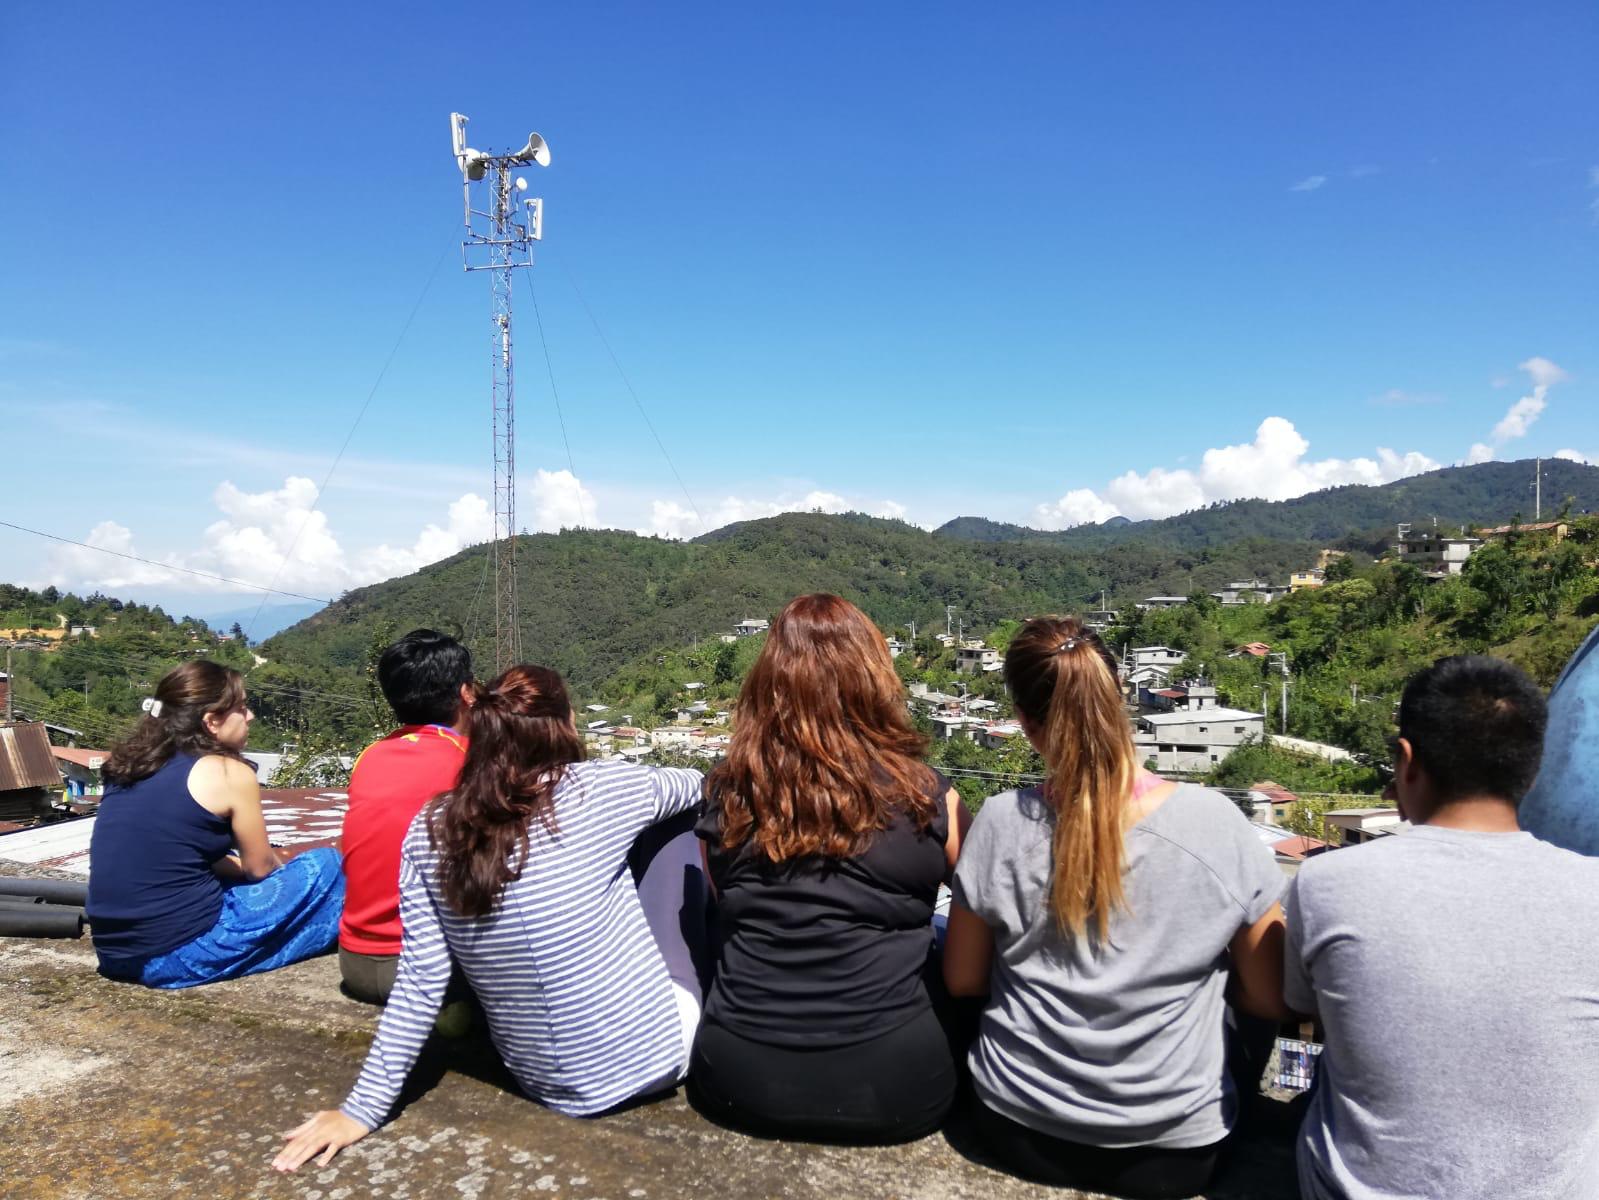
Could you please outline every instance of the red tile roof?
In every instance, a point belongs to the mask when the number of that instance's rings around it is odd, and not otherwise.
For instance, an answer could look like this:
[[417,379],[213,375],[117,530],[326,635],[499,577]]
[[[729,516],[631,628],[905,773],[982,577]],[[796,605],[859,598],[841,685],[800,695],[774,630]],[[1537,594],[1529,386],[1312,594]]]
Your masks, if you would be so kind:
[[51,746],[51,753],[56,759],[91,769],[99,767],[109,756],[110,752],[106,750]]

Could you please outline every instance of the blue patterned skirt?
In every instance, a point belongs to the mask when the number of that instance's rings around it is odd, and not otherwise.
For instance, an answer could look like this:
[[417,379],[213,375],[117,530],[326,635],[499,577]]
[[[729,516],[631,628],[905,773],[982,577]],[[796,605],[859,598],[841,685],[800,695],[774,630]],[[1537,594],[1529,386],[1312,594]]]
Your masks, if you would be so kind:
[[336,944],[345,891],[340,854],[331,848],[319,848],[299,855],[261,881],[231,885],[225,890],[221,912],[213,928],[187,944],[145,962],[136,978],[148,987],[178,989],[264,972],[333,950]]

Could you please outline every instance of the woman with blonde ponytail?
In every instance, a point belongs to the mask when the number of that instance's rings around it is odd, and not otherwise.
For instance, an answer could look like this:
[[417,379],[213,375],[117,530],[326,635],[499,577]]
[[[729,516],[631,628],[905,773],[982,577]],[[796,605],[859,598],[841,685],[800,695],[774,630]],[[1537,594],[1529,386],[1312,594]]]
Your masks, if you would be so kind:
[[1044,785],[990,797],[970,829],[956,872],[943,968],[952,994],[989,997],[971,1056],[977,1130],[994,1153],[1018,1173],[1044,1182],[1127,1197],[1181,1197],[1203,1189],[1264,1063],[1228,1059],[1241,1020],[1228,1003],[1254,1018],[1282,1018],[1282,874],[1237,807],[1213,790],[1164,781],[1139,766],[1120,690],[1115,659],[1095,634],[1071,616],[1029,620],[1009,647],[1003,671],[1020,723],[1048,767]]

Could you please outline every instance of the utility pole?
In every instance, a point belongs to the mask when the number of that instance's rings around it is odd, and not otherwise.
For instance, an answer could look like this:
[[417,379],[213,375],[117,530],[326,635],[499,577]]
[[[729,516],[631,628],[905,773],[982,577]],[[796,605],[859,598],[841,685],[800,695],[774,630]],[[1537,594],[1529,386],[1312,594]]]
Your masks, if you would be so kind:
[[1535,521],[1541,522],[1541,482],[1542,472],[1541,465],[1542,459],[1535,459],[1535,479],[1534,483],[1535,497]]
[[5,720],[8,724],[12,722],[14,718],[13,700],[14,692],[14,677],[12,667],[12,643],[8,641],[6,645],[6,685]]
[[1287,736],[1289,670],[1286,652],[1273,652],[1269,657],[1268,662],[1280,669],[1282,678],[1281,685],[1281,709],[1280,716],[1281,732],[1283,736]]
[[913,619],[907,623],[911,636],[913,644],[917,635],[917,622]]
[[951,605],[946,605],[946,636],[953,637],[953,615],[955,611],[955,606]]
[[[494,470],[494,541],[491,554],[495,577],[496,665],[501,671],[521,660],[515,553],[515,413],[512,338],[512,300],[515,269],[532,267],[532,242],[542,239],[542,199],[523,199],[528,182],[514,170],[531,162],[544,167],[551,161],[548,146],[538,133],[531,134],[526,145],[515,153],[495,155],[473,149],[466,144],[467,116],[451,113],[452,148],[463,178],[464,215],[463,266],[466,271],[488,270],[491,279],[492,377],[492,439]],[[473,184],[486,180],[489,194],[487,209],[473,208]]]

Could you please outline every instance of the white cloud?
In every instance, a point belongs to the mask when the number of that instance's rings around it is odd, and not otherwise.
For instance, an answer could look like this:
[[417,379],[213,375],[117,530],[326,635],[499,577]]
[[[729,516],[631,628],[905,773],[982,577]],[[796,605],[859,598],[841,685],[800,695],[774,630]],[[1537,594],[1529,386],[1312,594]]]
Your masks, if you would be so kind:
[[1487,443],[1474,444],[1467,458],[1468,464],[1492,460],[1505,442],[1524,437],[1545,409],[1550,388],[1568,379],[1568,374],[1551,360],[1540,356],[1534,356],[1518,364],[1518,368],[1529,376],[1533,384],[1531,391],[1514,402],[1493,429]]
[[1548,359],[1541,356],[1534,356],[1518,364],[1518,369],[1527,372],[1532,379],[1536,387],[1546,388],[1570,379],[1568,373]]
[[1563,448],[1554,453],[1553,458],[1575,462],[1581,464],[1586,464],[1590,461],[1589,457],[1576,450],[1568,448]]
[[1321,174],[1314,174],[1303,179],[1292,185],[1289,190],[1293,192],[1312,192],[1324,186],[1328,180],[1328,176]]
[[564,469],[553,472],[538,468],[529,489],[533,508],[533,529],[538,532],[557,532],[562,529],[597,525],[597,509],[593,495],[571,471]]
[[493,536],[493,517],[487,501],[475,494],[467,493],[449,506],[447,527],[443,528],[431,523],[425,526],[410,549],[394,549],[384,544],[360,554],[357,575],[371,582],[412,573],[426,565],[447,558],[468,546],[489,541]]
[[1348,173],[1351,178],[1363,178],[1378,174],[1381,170],[1379,165],[1369,164],[1358,164],[1350,169]]
[[1112,480],[1098,493],[1086,488],[1075,489],[1053,504],[1040,505],[1035,513],[1050,527],[1063,527],[1120,514],[1135,520],[1157,518],[1195,509],[1213,502],[1245,498],[1284,500],[1324,488],[1346,484],[1381,484],[1437,468],[1440,464],[1416,450],[1402,454],[1380,447],[1374,457],[1305,461],[1309,444],[1288,419],[1274,416],[1262,421],[1252,442],[1206,450],[1198,469],[1154,467],[1143,473],[1131,470]]
[[1371,398],[1371,404],[1387,407],[1409,407],[1443,404],[1443,397],[1435,393],[1413,392],[1398,388],[1391,388]]
[[783,513],[820,511],[830,513],[867,512],[877,516],[904,520],[907,512],[906,506],[893,500],[869,501],[817,489],[798,497],[780,496],[775,499],[761,499],[729,495],[703,510],[704,525],[693,509],[675,501],[657,500],[652,502],[649,526],[638,530],[639,534],[678,539],[690,538],[734,523],[770,517]]
[[1097,524],[1120,514],[1116,505],[1105,500],[1090,488],[1077,488],[1069,491],[1055,502],[1040,504],[1035,508],[1035,522],[1038,527],[1048,529],[1065,529],[1085,524]]
[[[348,554],[333,530],[326,513],[313,508],[317,493],[313,481],[291,475],[281,488],[250,493],[225,480],[211,496],[222,516],[204,528],[197,548],[188,552],[149,553],[138,550],[132,531],[114,521],[99,522],[84,539],[86,547],[63,546],[54,551],[37,586],[49,583],[69,589],[115,591],[134,587],[181,586],[188,590],[259,593],[250,588],[186,573],[194,571],[304,595],[331,597],[346,589],[406,574],[492,536],[492,521],[487,502],[473,493],[464,494],[449,506],[445,524],[426,523],[409,546],[392,547],[386,542]],[[149,563],[135,562],[100,552],[105,550],[150,559]]]

